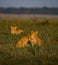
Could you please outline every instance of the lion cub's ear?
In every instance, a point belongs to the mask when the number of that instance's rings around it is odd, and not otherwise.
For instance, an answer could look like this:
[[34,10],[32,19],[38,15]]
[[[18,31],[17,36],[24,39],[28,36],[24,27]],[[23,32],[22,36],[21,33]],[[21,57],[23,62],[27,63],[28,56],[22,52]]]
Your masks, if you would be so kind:
[[11,29],[17,29],[17,26],[11,26]]
[[38,31],[31,31],[31,33],[35,33],[38,34]]
[[36,31],[36,34],[38,34],[38,31]]
[[31,34],[35,32],[33,31],[31,31]]

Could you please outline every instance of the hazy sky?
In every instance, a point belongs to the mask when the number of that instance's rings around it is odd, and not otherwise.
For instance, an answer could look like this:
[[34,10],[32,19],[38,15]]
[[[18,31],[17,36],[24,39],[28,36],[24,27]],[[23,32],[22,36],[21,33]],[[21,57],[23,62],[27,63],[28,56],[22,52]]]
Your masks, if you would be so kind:
[[50,7],[58,7],[58,0],[0,0],[0,7],[43,7],[45,6]]

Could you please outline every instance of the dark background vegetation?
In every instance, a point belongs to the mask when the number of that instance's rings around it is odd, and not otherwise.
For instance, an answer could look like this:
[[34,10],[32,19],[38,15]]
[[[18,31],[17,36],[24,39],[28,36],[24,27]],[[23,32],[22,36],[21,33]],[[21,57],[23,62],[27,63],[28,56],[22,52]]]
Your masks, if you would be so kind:
[[12,7],[6,8],[0,7],[0,13],[11,14],[9,13],[14,14],[54,14],[58,15],[58,8],[50,8],[46,7],[40,8],[28,8],[24,7],[18,8]]

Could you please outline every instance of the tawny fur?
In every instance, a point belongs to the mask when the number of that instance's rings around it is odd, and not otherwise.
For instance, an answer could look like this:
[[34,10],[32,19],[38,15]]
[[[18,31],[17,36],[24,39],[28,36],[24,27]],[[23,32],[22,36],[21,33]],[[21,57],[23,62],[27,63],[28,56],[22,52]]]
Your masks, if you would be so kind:
[[16,49],[17,48],[28,46],[27,42],[29,41],[29,36],[25,36],[27,37],[20,38],[22,39],[18,41],[16,45]]
[[16,32],[17,27],[16,26],[12,27],[14,26],[11,26],[11,34],[15,34]]
[[32,44],[32,46],[37,45],[41,46],[42,45],[42,41],[41,38],[38,37],[38,31],[35,32],[33,31],[32,30],[30,40]]
[[27,42],[30,41],[32,46],[36,45],[41,46],[42,45],[42,41],[39,37],[38,39],[38,31],[34,32],[33,30],[31,33],[31,36],[29,36],[29,35],[20,39],[16,45],[16,48],[24,47],[27,46],[28,48],[28,46]]
[[25,32],[21,29],[17,30],[17,26],[15,26],[13,27],[12,25],[11,30],[11,34],[22,34],[20,33]]

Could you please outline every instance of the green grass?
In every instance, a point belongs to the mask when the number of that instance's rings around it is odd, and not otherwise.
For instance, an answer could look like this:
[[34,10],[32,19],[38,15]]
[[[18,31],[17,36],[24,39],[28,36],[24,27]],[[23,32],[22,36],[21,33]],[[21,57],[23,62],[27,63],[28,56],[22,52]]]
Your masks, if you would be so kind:
[[[0,17],[0,65],[58,65],[58,20],[54,21],[50,19],[48,19],[40,20],[36,18],[34,19],[16,19],[18,18],[14,19],[6,19],[2,18],[2,20]],[[30,35],[32,30],[35,31],[37,30],[39,33],[38,32],[38,37],[42,38],[43,42],[42,46],[40,47],[37,46],[37,45],[33,47],[31,45],[28,49],[28,47],[20,48],[15,48],[15,46],[18,40],[24,36],[28,35],[29,33]],[[25,32],[20,35],[12,35],[10,32],[10,28],[11,26],[15,26],[16,25],[18,26],[18,30],[20,28],[24,30]]]

